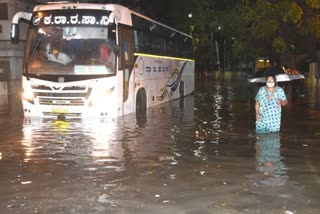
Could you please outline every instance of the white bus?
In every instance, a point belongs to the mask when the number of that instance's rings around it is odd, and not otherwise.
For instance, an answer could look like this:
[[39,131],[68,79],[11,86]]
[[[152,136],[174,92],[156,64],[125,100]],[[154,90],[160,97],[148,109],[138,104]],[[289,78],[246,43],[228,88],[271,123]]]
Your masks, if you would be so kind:
[[35,6],[33,13],[19,12],[13,17],[11,35],[12,41],[19,41],[19,20],[24,19],[30,22],[26,42],[22,79],[23,97],[23,110],[25,116],[76,118],[91,117],[115,117],[140,111],[144,112],[146,108],[188,95],[194,90],[194,56],[191,36],[151,19],[120,5],[108,4],[65,3],[61,2]]

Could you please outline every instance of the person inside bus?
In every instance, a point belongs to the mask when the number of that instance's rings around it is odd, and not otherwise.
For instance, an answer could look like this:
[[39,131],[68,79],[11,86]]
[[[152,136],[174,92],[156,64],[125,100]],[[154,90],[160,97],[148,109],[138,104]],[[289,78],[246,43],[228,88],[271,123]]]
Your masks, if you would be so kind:
[[113,68],[115,67],[115,56],[114,51],[112,51],[110,47],[108,45],[104,44],[103,44],[99,46],[100,54],[100,59],[101,63],[103,63],[106,67]]
[[69,64],[72,60],[66,53],[60,52],[58,48],[54,47],[55,48],[50,49],[51,46],[50,43],[48,43],[46,48],[47,50],[47,55],[48,61],[56,62],[61,64],[65,65]]
[[286,106],[288,102],[285,94],[284,90],[276,85],[276,79],[274,75],[268,75],[266,78],[266,86],[261,87],[258,92],[255,99],[256,101],[255,105],[256,117],[256,133],[267,133],[278,132],[280,131],[281,117],[281,106]]

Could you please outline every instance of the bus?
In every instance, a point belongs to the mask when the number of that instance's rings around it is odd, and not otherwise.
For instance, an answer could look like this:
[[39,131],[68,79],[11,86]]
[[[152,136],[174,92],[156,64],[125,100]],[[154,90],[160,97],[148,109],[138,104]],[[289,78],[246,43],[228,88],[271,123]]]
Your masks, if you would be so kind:
[[176,99],[181,99],[194,91],[195,65],[192,36],[147,17],[124,6],[113,4],[55,2],[35,6],[32,13],[24,12],[18,12],[13,16],[11,30],[11,39],[13,43],[19,41],[19,22],[26,19],[29,23],[26,40],[22,76],[22,101],[24,116],[29,117],[77,118],[94,117],[102,118],[109,117],[113,118],[132,113],[145,112],[147,108]]

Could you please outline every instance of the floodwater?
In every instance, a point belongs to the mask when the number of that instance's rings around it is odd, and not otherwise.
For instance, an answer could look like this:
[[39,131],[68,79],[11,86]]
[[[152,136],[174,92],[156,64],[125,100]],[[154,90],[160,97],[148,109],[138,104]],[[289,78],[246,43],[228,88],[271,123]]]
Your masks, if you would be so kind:
[[2,113],[0,117],[0,213],[73,213],[158,214],[261,213],[320,213],[320,140],[320,90],[318,85],[310,85],[307,81],[293,82],[285,87],[290,103],[283,111],[282,131],[278,134],[256,135],[254,129],[255,118],[254,105],[254,97],[258,87],[250,84],[238,73],[222,73],[205,79],[197,79],[196,90],[193,95],[186,97],[182,102],[174,101],[148,110],[147,116],[141,118],[130,115],[111,121],[104,121],[91,119],[62,121],[39,119],[23,119],[19,98],[19,82],[10,82],[6,87],[2,87],[0,109]]

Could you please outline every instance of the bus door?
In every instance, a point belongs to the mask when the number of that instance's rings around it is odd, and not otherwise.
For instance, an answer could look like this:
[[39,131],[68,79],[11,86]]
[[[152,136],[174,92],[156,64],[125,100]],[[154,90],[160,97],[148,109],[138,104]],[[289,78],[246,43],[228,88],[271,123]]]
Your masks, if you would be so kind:
[[[128,105],[132,106],[132,109],[133,107],[134,101],[134,93],[135,89],[134,82],[133,80],[129,85],[129,80],[135,77],[130,77],[134,74],[133,70],[134,66],[134,58],[133,41],[134,43],[133,35],[133,31],[131,27],[125,26],[121,25],[123,26],[119,26],[120,44],[120,52],[119,67],[119,71],[123,70],[123,74],[122,81],[120,79],[119,82],[123,82],[123,94],[122,92],[123,101],[122,105],[123,113],[127,114],[126,113],[126,110],[124,107],[124,103],[128,101]],[[129,97],[132,98],[131,102],[129,101]],[[129,110],[127,110],[132,112],[133,109]]]

